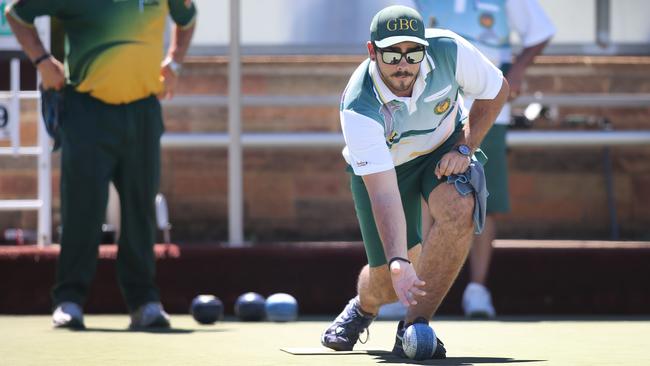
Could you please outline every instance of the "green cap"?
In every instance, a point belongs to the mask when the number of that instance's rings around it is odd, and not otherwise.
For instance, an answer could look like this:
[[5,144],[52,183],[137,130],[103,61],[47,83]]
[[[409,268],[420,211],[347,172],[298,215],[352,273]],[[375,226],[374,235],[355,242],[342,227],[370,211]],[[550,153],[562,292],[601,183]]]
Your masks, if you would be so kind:
[[425,27],[421,15],[415,10],[409,7],[396,5],[387,7],[378,12],[373,18],[370,29],[371,33],[371,41],[375,43],[379,48],[385,48],[401,42],[409,41],[428,46],[428,43],[425,38]]

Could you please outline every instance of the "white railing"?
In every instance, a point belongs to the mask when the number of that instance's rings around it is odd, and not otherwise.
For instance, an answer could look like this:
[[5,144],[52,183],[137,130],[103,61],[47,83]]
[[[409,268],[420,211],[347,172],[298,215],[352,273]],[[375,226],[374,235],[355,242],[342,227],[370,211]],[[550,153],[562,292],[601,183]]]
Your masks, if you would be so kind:
[[[650,130],[635,130],[632,131],[510,131],[507,136],[507,144],[511,147],[594,147],[639,145],[650,144]],[[249,148],[342,148],[345,144],[341,133],[321,133],[242,133],[241,139],[242,146]],[[227,133],[164,133],[161,142],[164,148],[225,148],[229,146],[229,137]]]
[[39,156],[42,151],[41,147],[33,146],[31,147],[18,147],[17,149],[10,147],[0,147],[0,156]]
[[630,130],[628,131],[532,131],[528,132],[518,131],[510,131],[507,135],[507,145],[513,147],[543,147],[547,148],[562,147],[590,147],[623,146],[650,144],[650,130]]
[[[522,95],[511,103],[518,106],[524,106],[534,102],[551,106],[585,106],[592,107],[596,106],[607,107],[650,107],[650,93],[618,93],[614,94],[596,93],[568,94],[550,94],[537,93],[530,95]],[[241,99],[242,106],[337,106],[340,100],[340,95],[244,95]],[[164,101],[163,105],[171,107],[198,107],[202,106],[223,107],[228,106],[228,97],[221,95],[194,94],[196,95],[179,95],[170,100]]]
[[[49,136],[45,130],[40,111],[40,93],[36,91],[20,91],[20,64],[18,59],[12,59],[10,68],[11,92],[0,92],[0,99],[11,101],[10,115],[12,147],[0,147],[0,157],[5,158],[32,156],[37,156],[37,178],[38,182],[37,199],[11,200],[0,200],[0,211],[17,211],[34,210],[38,212],[37,242],[39,246],[49,245],[52,239],[51,232],[51,199],[52,195],[51,182],[51,157]],[[37,146],[23,147],[19,145],[20,138],[19,133],[19,120],[20,100],[37,100]]]
[[12,211],[33,210],[37,210],[43,207],[42,201],[37,199],[38,200],[0,200],[0,211]]

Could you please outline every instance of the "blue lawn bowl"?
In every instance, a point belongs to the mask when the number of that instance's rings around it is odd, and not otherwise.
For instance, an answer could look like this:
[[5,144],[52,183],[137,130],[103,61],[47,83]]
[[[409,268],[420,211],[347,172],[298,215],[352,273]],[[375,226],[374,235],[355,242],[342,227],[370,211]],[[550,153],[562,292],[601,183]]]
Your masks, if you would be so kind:
[[266,315],[265,306],[265,298],[259,294],[254,292],[248,292],[238,297],[235,303],[234,311],[236,316],[243,321],[263,321]]
[[298,304],[295,298],[291,295],[284,293],[277,293],[267,297],[265,308],[268,321],[281,322],[287,322],[296,321],[298,314]]
[[213,295],[197,295],[191,303],[190,312],[193,318],[200,324],[212,324],[223,319],[224,307],[222,301]]
[[423,360],[432,358],[436,348],[437,342],[436,334],[428,324],[422,323],[415,323],[406,328],[403,338],[402,343],[405,354],[411,359],[416,360]]

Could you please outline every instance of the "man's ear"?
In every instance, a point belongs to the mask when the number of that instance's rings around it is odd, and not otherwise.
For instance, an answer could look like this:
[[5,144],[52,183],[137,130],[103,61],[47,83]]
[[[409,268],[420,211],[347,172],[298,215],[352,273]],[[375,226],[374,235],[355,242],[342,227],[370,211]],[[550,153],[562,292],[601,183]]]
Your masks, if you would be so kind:
[[372,42],[368,41],[367,44],[367,48],[369,56],[369,57],[372,61],[376,61],[376,53],[374,48]]

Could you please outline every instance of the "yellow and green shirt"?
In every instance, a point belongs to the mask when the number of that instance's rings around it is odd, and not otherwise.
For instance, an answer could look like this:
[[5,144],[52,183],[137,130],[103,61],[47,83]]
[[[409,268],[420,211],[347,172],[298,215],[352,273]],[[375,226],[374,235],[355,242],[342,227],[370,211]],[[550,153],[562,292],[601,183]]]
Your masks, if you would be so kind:
[[179,27],[191,27],[195,20],[196,10],[192,0],[16,0],[11,5],[10,15],[15,19],[27,25],[33,26],[35,16],[48,15],[58,18],[62,23],[66,36],[65,64],[67,84],[73,85],[77,91],[90,93],[94,97],[111,104],[120,104],[127,103],[159,93],[162,89],[162,83],[160,77],[160,64],[163,57],[163,36],[168,13]]

